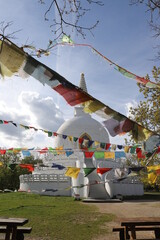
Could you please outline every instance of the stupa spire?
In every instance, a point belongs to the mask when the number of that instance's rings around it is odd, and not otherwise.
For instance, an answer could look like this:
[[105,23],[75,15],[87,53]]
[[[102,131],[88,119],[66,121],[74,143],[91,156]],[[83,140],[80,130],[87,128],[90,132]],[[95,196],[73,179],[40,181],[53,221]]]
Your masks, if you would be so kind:
[[82,90],[88,93],[86,84],[84,76],[84,73],[81,73],[81,76],[79,86]]

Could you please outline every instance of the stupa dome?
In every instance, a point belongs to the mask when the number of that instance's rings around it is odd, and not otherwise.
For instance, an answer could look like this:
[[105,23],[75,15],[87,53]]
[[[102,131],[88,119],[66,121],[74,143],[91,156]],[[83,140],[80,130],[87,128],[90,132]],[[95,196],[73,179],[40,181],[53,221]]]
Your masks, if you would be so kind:
[[[101,123],[91,117],[92,116],[83,112],[83,107],[75,107],[75,116],[71,119],[67,121],[64,122],[58,130],[57,133],[61,135],[73,136],[77,138],[83,138],[94,141],[109,143],[109,136],[106,130],[102,125]],[[70,141],[68,138],[64,140],[62,136],[57,136],[55,139],[55,146],[58,147],[63,146],[63,148],[79,148],[79,143],[72,141],[74,140]]]

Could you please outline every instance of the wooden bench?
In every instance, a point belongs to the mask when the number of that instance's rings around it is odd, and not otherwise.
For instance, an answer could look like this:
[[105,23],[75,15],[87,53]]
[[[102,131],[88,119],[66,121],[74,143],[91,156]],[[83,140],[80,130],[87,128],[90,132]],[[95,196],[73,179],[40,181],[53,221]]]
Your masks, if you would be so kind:
[[[16,240],[24,240],[24,234],[28,234],[31,233],[32,229],[31,227],[17,227],[17,233]],[[6,226],[0,226],[0,233],[6,233],[7,230]]]
[[[160,239],[160,227],[156,226],[137,226],[133,229],[137,232],[138,231],[154,231],[155,235],[155,239]],[[124,240],[125,238],[125,227],[116,227],[111,230],[114,232],[119,232],[119,238],[120,240]],[[132,230],[129,228],[128,227],[127,238],[128,239],[130,239],[130,236],[128,232]]]
[[119,232],[119,238],[120,240],[124,240],[124,232],[125,228],[123,227],[116,227],[111,230],[114,232]]

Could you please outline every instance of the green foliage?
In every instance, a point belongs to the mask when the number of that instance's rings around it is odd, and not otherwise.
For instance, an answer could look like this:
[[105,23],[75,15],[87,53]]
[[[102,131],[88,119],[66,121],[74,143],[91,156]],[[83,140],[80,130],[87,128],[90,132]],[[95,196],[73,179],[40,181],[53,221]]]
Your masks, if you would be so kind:
[[[143,95],[144,100],[139,102],[138,106],[136,107],[131,107],[130,110],[130,118],[137,122],[141,125],[150,130],[156,132],[154,133],[160,134],[160,90],[157,86],[157,88],[148,88],[144,85],[138,83],[140,93],[144,94]],[[147,189],[159,189],[158,184],[159,181],[160,183],[160,179],[158,176],[156,183],[157,184],[150,185],[148,182],[148,177],[147,173],[142,173],[141,175],[141,179],[144,184],[146,190]],[[156,155],[148,161],[148,158],[142,160],[142,161],[138,163],[143,166],[151,165],[155,165],[159,164],[160,159]],[[152,72],[154,80],[156,83],[160,84],[160,67],[155,67],[154,65]],[[133,144],[133,140],[132,135],[130,140]],[[149,79],[149,76],[148,75],[145,77]]]
[[0,155],[0,161],[4,165],[0,166],[0,190],[8,189],[12,190],[16,190],[19,189],[20,182],[19,180],[19,176],[25,174],[30,174],[30,171],[29,173],[28,169],[21,168],[18,164],[20,163],[27,164],[33,164],[42,163],[42,160],[38,159],[33,159],[35,158],[32,156],[23,158],[25,159],[20,160],[20,156],[19,155],[12,152],[7,152],[6,154],[2,155]]
[[17,165],[16,164],[12,164],[11,169],[9,166],[11,165],[5,166],[5,165],[0,167],[0,190],[8,189],[13,190],[18,190],[20,185],[19,176],[25,174],[29,174],[29,171],[27,169],[23,169]]
[[[143,94],[144,100],[139,103],[137,107],[131,107],[130,110],[130,118],[131,118],[146,128],[156,132],[160,134],[160,90],[157,86],[157,88],[147,88],[146,86],[139,83],[138,82],[139,90],[139,91]],[[152,73],[155,80],[155,82],[160,84],[160,68],[153,67]],[[148,75],[147,78],[149,78]]]
[[22,217],[30,219],[28,225],[32,227],[31,237],[38,239],[53,240],[58,240],[62,239],[75,240],[75,239],[82,240],[86,239],[90,240],[99,237],[99,235],[104,236],[108,231],[106,226],[105,226],[108,222],[113,220],[114,216],[110,214],[103,213],[99,213],[97,208],[94,206],[90,206],[86,204],[83,204],[79,201],[74,201],[74,199],[70,197],[57,197],[41,196],[36,194],[24,193],[5,193],[0,194],[0,206],[1,204],[0,215],[8,217]]
[[43,163],[41,159],[34,159],[34,157],[32,156],[28,156],[26,157],[23,159],[22,159],[21,163],[26,164],[32,164]]

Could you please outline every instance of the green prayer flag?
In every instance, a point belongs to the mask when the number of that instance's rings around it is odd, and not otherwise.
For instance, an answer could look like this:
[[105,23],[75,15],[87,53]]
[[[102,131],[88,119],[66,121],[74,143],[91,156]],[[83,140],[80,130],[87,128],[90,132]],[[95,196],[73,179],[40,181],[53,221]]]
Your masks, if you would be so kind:
[[70,36],[64,35],[63,34],[62,41],[64,43],[69,43],[73,44],[74,43],[71,39]]
[[83,168],[85,174],[84,177],[88,176],[91,172],[92,172],[97,168]]
[[104,158],[104,152],[95,152],[94,156],[95,156],[96,159],[103,158]]
[[74,142],[75,142],[79,139],[76,137],[73,138]]
[[52,132],[48,132],[48,137],[51,137],[52,136]]

